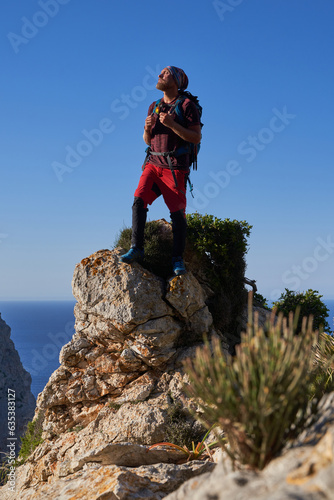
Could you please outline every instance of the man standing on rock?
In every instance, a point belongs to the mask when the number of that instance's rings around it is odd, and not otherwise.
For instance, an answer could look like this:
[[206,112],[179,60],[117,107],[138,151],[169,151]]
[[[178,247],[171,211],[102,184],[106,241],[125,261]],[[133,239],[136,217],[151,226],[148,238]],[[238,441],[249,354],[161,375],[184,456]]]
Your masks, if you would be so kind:
[[156,198],[162,195],[171,215],[173,236],[173,249],[172,258],[174,275],[180,275],[186,272],[183,260],[187,227],[185,214],[186,204],[186,187],[190,166],[192,161],[191,146],[199,144],[201,139],[201,127],[199,111],[195,103],[197,99],[185,90],[188,85],[188,78],[183,70],[174,66],[168,66],[161,71],[156,88],[163,92],[163,97],[150,105],[145,123],[143,139],[148,146],[146,160],[143,166],[143,171],[137,188],[134,194],[134,202],[132,208],[132,238],[130,251],[120,257],[120,262],[129,263],[141,260],[144,256],[144,231],[147,213],[147,205],[151,205]]

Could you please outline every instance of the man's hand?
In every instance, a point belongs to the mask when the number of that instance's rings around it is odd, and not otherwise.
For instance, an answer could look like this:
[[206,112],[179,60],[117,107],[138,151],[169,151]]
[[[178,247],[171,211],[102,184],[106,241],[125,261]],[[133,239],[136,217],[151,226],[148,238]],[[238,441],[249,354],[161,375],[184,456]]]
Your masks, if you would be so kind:
[[147,132],[151,133],[151,131],[155,124],[157,119],[157,115],[149,115],[145,120],[145,124],[144,128]]
[[169,128],[173,128],[175,122],[171,115],[167,113],[163,112],[160,112],[159,115],[159,119],[162,124]]

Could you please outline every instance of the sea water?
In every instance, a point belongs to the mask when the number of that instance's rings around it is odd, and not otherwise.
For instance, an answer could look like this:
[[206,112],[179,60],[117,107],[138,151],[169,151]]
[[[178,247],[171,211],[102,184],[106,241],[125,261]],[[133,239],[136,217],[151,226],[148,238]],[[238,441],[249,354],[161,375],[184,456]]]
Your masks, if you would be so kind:
[[[11,338],[20,356],[23,366],[32,375],[32,383],[31,390],[35,397],[42,391],[48,381],[50,376],[59,366],[59,353],[62,346],[71,340],[74,333],[74,317],[73,310],[75,301],[18,301],[16,302],[0,302],[0,310],[1,316],[11,329]],[[327,320],[330,326],[334,331],[333,319],[334,315],[334,300],[326,300],[322,299],[330,311]]]
[[74,310],[75,301],[17,301],[15,302],[0,302],[0,309],[1,317],[11,329],[11,338],[19,355],[24,368],[31,374],[32,380],[31,390],[35,397],[43,390],[51,375],[59,366],[59,354],[62,346],[71,340],[74,333]]

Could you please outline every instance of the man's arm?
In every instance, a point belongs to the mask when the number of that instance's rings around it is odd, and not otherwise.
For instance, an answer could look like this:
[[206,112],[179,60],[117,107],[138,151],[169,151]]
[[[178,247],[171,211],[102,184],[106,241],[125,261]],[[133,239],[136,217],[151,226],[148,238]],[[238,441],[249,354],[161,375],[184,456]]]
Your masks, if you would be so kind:
[[151,142],[151,132],[145,129],[144,130],[143,138],[145,143],[150,146]]
[[144,132],[143,136],[144,142],[148,145],[152,144],[151,143],[151,131],[156,122],[157,117],[155,116],[157,115],[149,115],[145,120]]

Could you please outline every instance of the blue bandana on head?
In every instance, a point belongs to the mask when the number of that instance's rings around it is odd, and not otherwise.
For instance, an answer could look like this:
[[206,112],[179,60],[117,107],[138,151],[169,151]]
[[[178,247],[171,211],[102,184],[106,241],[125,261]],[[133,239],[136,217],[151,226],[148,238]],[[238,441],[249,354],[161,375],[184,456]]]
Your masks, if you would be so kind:
[[188,78],[184,71],[181,69],[174,66],[167,66],[167,68],[173,77],[177,85],[179,90],[184,90],[187,88],[188,84]]

